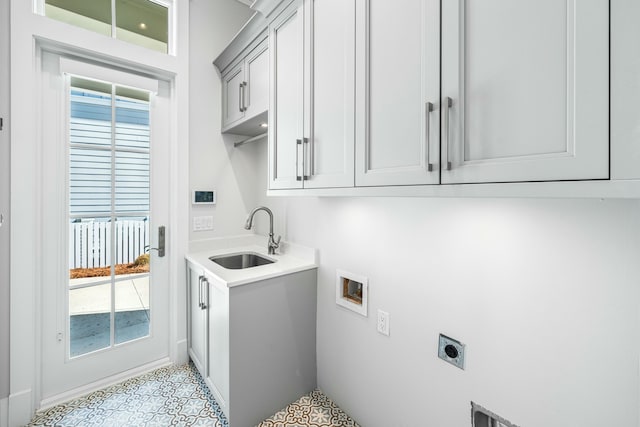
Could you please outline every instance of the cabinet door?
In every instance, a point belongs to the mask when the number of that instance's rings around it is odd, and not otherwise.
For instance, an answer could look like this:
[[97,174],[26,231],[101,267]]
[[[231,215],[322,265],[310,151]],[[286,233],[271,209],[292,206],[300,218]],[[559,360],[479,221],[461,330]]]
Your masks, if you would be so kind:
[[207,351],[207,335],[208,311],[199,304],[206,298],[203,294],[205,291],[202,286],[201,279],[204,277],[202,271],[189,263],[188,270],[188,307],[189,311],[188,324],[188,351],[190,356],[196,367],[205,378],[208,374]]
[[294,3],[270,24],[269,50],[271,58],[271,76],[269,122],[269,189],[301,188],[304,164],[302,143],[303,137],[303,47],[304,31],[303,4]]
[[208,328],[209,350],[209,362],[208,381],[217,400],[227,416],[229,401],[229,311],[228,290],[225,286],[214,279],[207,276],[209,315]]
[[245,78],[246,83],[244,97],[245,116],[247,119],[268,110],[269,98],[269,63],[268,46],[266,42],[255,48],[246,59],[245,64]]
[[356,143],[357,155],[356,186],[431,184],[439,183],[439,127],[440,15],[440,0],[367,0],[358,4],[358,28],[364,28],[360,32],[356,46],[358,57]]
[[243,63],[242,63],[223,76],[222,80],[223,116],[223,128],[227,127],[238,121],[244,117],[243,100],[243,91],[247,89],[243,87],[244,83],[244,76]]
[[307,16],[306,61],[309,65],[304,69],[311,71],[305,73],[305,131],[307,138],[305,148],[307,170],[305,174],[309,177],[304,183],[304,188],[339,187],[352,187],[354,183],[355,105],[355,14],[356,0],[308,0]]
[[[451,98],[451,106],[442,115],[442,183],[566,180],[608,178],[609,150],[608,134],[609,34],[609,0],[485,0],[481,2],[452,0],[444,0],[442,17],[442,87],[443,105]],[[449,162],[451,169],[444,167]]]

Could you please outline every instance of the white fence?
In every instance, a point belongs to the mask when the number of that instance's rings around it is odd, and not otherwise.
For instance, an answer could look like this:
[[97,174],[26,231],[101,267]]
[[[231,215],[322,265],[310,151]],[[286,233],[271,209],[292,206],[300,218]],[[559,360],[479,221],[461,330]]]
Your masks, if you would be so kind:
[[[111,256],[112,249],[111,230],[112,222],[90,221],[84,222],[70,223],[69,232],[69,268],[86,268],[107,267],[112,265]],[[115,264],[126,264],[134,262],[137,257],[145,252],[145,247],[149,246],[149,220],[117,220],[114,224]]]

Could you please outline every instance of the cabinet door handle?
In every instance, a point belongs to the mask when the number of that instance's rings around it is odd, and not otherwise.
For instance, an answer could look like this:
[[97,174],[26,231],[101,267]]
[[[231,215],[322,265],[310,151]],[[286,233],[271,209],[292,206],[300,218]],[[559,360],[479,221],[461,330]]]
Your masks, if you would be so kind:
[[205,276],[202,281],[205,290],[203,293],[203,300],[202,304],[201,309],[204,310],[208,308],[209,298],[208,299],[209,293],[209,284],[208,280]]
[[310,172],[309,175],[306,174],[307,170],[306,162],[307,156],[307,151],[310,149],[309,144],[309,139],[307,138],[303,138],[303,180],[307,180],[310,178],[313,173],[312,171],[313,167],[313,151],[310,151],[309,161],[310,163],[309,168]]
[[449,121],[450,109],[453,104],[453,100],[449,97],[445,97],[444,114],[445,114],[444,119],[445,123],[444,124],[446,135],[445,139],[446,159],[446,170],[452,170],[452,164],[450,160],[450,130]]
[[205,276],[199,276],[198,281],[198,305],[202,310],[202,281],[204,277]]
[[299,175],[298,171],[299,161],[299,149],[302,144],[302,140],[300,139],[296,139],[296,181],[302,181],[303,177]]
[[239,85],[239,93],[238,91],[239,96],[238,100],[239,104],[239,111],[241,112],[245,111],[243,109],[243,85],[241,82]]
[[247,111],[246,96],[246,89],[248,84],[246,81],[242,83],[242,110],[243,112]]
[[430,114],[433,110],[433,103],[427,102],[425,106],[425,129],[426,151],[426,157],[427,171],[432,173],[433,169],[433,165],[430,161]]

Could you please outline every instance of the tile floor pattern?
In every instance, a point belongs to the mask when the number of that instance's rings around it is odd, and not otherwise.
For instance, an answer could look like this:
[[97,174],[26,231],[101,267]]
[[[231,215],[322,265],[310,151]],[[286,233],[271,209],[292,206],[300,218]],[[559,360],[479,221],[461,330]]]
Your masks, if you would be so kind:
[[[120,427],[130,426],[143,427],[192,426],[229,427],[227,420],[192,363],[186,365],[165,367],[95,392],[70,402],[37,413],[28,427],[83,427],[87,426]],[[316,390],[300,399],[261,423],[257,427],[358,427],[358,425],[321,392]]]

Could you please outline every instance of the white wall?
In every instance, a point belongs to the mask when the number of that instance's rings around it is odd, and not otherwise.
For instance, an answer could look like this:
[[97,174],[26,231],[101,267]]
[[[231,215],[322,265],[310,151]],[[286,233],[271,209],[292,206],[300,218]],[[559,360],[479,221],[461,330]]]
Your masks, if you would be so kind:
[[[640,206],[636,201],[500,200],[325,199],[288,204],[289,238],[319,247],[322,263],[319,273],[318,314],[318,385],[364,426],[467,426],[471,399],[523,426],[638,426],[640,262]],[[335,269],[339,268],[369,277],[369,318],[365,319],[337,307],[334,302]],[[438,332],[454,337],[467,344],[467,369],[463,373],[436,358]],[[391,313],[391,337],[375,333],[375,312],[379,308]]]
[[191,216],[214,216],[214,230],[193,232],[191,218],[190,231],[190,241],[244,233],[244,225],[246,214],[254,207],[258,194],[254,184],[258,181],[254,166],[257,161],[253,150],[234,149],[233,142],[243,137],[221,135],[221,82],[217,70],[211,63],[222,51],[253,13],[249,8],[234,0],[191,0],[190,37],[190,139],[189,143],[190,157],[189,173],[191,189],[215,189],[217,193],[217,204],[213,206],[191,206]]
[[[469,412],[472,400],[522,426],[564,427],[639,426],[638,413],[640,378],[640,201],[604,200],[341,198],[280,199],[263,197],[262,202],[274,207],[278,219],[286,218],[286,239],[319,248],[320,258],[318,301],[318,386],[365,427],[458,427],[470,425]],[[364,318],[335,305],[335,269],[342,269],[369,277],[369,318]],[[437,337],[441,332],[467,344],[467,368],[463,372],[437,359]],[[377,334],[375,316],[377,308],[390,312],[391,337]]]
[[[0,2],[0,117],[4,118],[4,130],[0,131],[0,213],[5,217],[5,223],[0,229],[0,399],[8,397],[9,391],[9,263],[9,209],[10,161],[9,116],[9,8],[8,2]],[[4,414],[0,410],[0,426]]]

